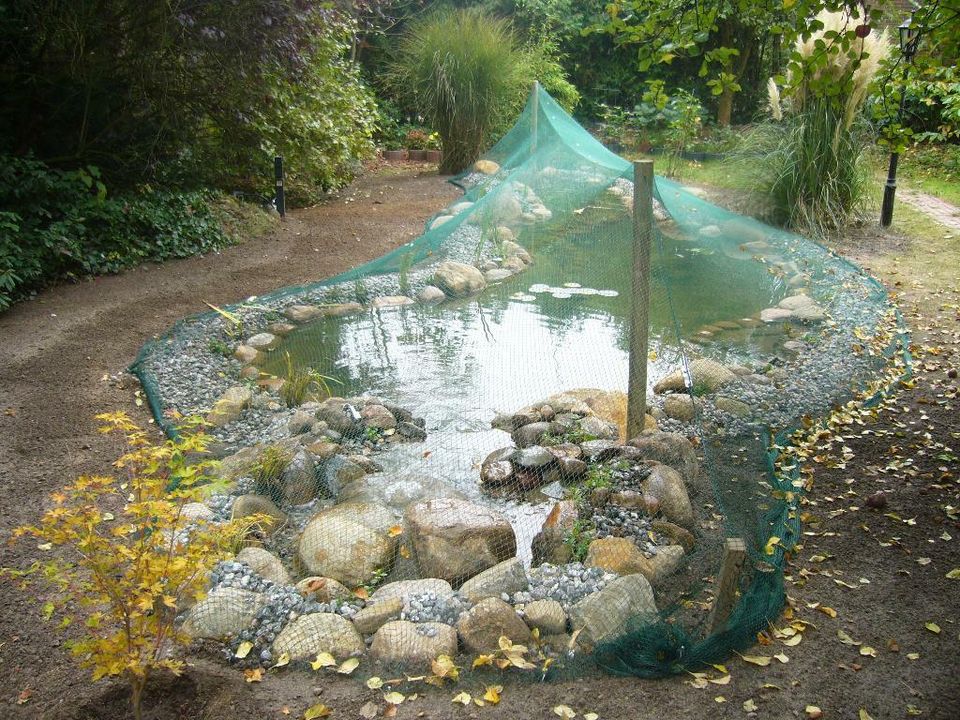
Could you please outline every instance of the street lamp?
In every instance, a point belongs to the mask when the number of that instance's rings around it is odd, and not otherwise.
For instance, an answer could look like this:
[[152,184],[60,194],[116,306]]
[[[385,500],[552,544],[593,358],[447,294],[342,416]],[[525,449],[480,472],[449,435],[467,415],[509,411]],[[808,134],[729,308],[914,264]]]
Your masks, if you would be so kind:
[[[901,95],[898,113],[898,124],[902,124],[907,88],[907,80],[909,68],[916,53],[920,35],[913,26],[914,13],[912,11],[910,17],[898,26],[899,46],[904,63]],[[895,149],[891,154],[883,199],[880,223],[882,227],[889,227],[892,221],[894,200],[896,189],[896,179],[899,154]]]

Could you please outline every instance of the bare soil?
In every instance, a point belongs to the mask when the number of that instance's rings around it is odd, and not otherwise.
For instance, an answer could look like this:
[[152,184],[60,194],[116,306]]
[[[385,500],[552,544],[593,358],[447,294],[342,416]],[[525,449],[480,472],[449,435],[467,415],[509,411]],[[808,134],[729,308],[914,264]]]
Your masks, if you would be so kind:
[[[751,649],[748,654],[789,658],[760,668],[734,657],[727,665],[730,682],[696,689],[687,676],[658,681],[605,677],[535,684],[506,677],[472,677],[443,690],[417,685],[418,698],[397,707],[396,718],[554,718],[558,703],[605,718],[805,718],[807,706],[819,706],[825,718],[902,718],[919,711],[922,718],[960,718],[959,641],[960,582],[945,575],[960,564],[958,508],[958,379],[960,331],[957,284],[942,286],[917,273],[894,288],[914,333],[917,358],[914,386],[902,388],[895,407],[844,439],[851,455],[844,464],[825,456],[814,467],[815,488],[809,498],[806,545],[795,558],[788,591],[794,615],[811,623],[795,647],[777,641]],[[131,362],[142,343],[183,316],[204,309],[203,301],[226,303],[283,286],[320,279],[380,255],[419,233],[426,218],[458,195],[441,177],[411,167],[379,169],[321,206],[293,213],[270,234],[212,256],[140,268],[117,276],[52,289],[0,316],[0,535],[39,516],[49,494],[77,473],[107,471],[119,448],[113,440],[96,433],[95,413],[123,408],[144,424],[150,419],[132,384],[110,380]],[[114,682],[92,684],[66,653],[56,632],[41,621],[37,602],[5,581],[0,582],[0,718],[127,718],[126,689]],[[246,683],[240,671],[200,658],[180,679],[158,678],[147,691],[145,718],[301,718],[306,708],[320,701],[333,709],[333,718],[357,718],[368,701],[383,711],[382,691],[369,690],[356,679],[272,670],[261,683]],[[880,267],[908,241],[879,235],[841,248],[866,265]],[[484,684],[504,684],[501,703],[483,708],[452,705],[451,698],[460,690],[482,694]],[[0,546],[0,566],[24,566],[40,553],[30,545]],[[887,507],[868,510],[864,499],[884,490]],[[843,644],[838,629],[863,645]],[[814,606],[817,602],[836,611],[835,619]],[[930,621],[940,626],[939,635],[924,627]]]

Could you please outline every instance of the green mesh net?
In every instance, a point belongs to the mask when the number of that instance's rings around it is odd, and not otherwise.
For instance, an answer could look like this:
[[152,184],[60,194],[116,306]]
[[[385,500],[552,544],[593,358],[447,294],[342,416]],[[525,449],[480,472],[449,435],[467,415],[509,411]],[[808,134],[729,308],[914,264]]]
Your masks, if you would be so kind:
[[[422,236],[385,256],[315,284],[288,288],[179,322],[167,335],[146,345],[134,365],[158,422],[172,434],[180,416],[206,414],[231,490],[208,499],[205,522],[267,511],[275,520],[254,529],[251,546],[213,572],[209,597],[185,614],[185,626],[195,637],[219,639],[231,661],[257,665],[362,656],[371,675],[393,667],[438,672],[430,660],[446,655],[462,666],[560,676],[599,667],[611,672],[656,677],[715,663],[754,642],[783,609],[785,559],[800,537],[799,498],[804,486],[797,466],[777,461],[791,434],[866,391],[883,392],[881,371],[904,347],[897,319],[880,284],[821,245],[716,207],[679,183],[655,177],[649,285],[635,281],[635,205],[634,165],[607,150],[538,88],[512,130],[469,170],[454,179],[464,197],[432,218]],[[642,432],[627,433],[632,317],[647,310],[646,393]]]

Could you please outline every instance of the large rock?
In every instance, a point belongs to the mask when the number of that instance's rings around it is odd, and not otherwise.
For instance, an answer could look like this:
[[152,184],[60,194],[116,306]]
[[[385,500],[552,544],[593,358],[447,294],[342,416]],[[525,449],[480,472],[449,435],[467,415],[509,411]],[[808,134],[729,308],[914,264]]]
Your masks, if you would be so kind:
[[257,614],[266,602],[265,595],[233,587],[218,587],[190,609],[184,622],[182,629],[188,635],[195,638],[218,639],[225,639],[235,635],[251,626]]
[[369,604],[353,616],[352,620],[358,631],[363,635],[367,636],[371,635],[381,628],[385,623],[399,618],[404,606],[404,601],[398,597],[393,597],[371,605]]
[[417,293],[417,300],[424,304],[435,304],[441,302],[447,298],[446,294],[439,288],[433,285],[426,285]]
[[481,291],[487,286],[482,271],[473,266],[451,261],[445,261],[438,266],[434,275],[434,283],[447,294],[454,297],[460,297],[470,295]]
[[515,557],[497,564],[466,581],[460,588],[460,592],[471,601],[475,602],[487,597],[499,597],[504,593],[511,595],[516,592],[528,590],[529,582],[523,564],[520,559]]
[[285,503],[292,505],[300,505],[310,502],[316,497],[318,486],[316,472],[316,465],[311,454],[302,448],[296,453],[291,461],[283,471],[280,478],[280,485]]
[[562,605],[554,599],[541,599],[528,604],[524,607],[524,618],[529,627],[539,630],[541,638],[566,632],[567,615]]
[[339,660],[349,657],[363,654],[365,650],[364,641],[352,623],[342,616],[334,613],[312,613],[300,617],[287,624],[274,641],[272,650],[275,658],[287,652],[291,661],[311,659],[321,652],[329,653]]
[[249,388],[242,386],[235,386],[228,389],[214,404],[206,418],[207,422],[215,426],[222,426],[233,422],[239,418],[244,410],[250,406],[252,399],[252,392]]
[[364,420],[367,426],[379,430],[385,430],[395,428],[397,424],[396,419],[393,414],[386,407],[376,404],[367,404],[361,412],[361,416]]
[[245,547],[236,556],[236,561],[246,564],[256,573],[265,579],[281,585],[289,584],[289,575],[279,558],[263,548],[257,547]]
[[331,578],[316,576],[310,576],[299,581],[296,585],[297,591],[306,598],[314,600],[319,603],[326,603],[336,600],[347,600],[354,599],[354,593],[341,583]]
[[327,398],[318,408],[315,413],[316,418],[327,423],[328,428],[342,435],[354,435],[362,432],[363,426],[361,422],[353,416],[346,408],[347,404],[344,398]]
[[390,530],[396,523],[394,516],[387,508],[370,503],[344,503],[318,513],[305,527],[299,541],[298,552],[301,561],[309,573],[332,578],[350,587],[355,587],[370,581],[378,571],[388,571],[393,567],[397,545],[397,537]]
[[386,309],[400,307],[415,304],[414,300],[407,296],[397,295],[395,296],[382,296],[375,298],[371,301],[371,307],[378,309]]
[[335,499],[347,499],[343,491],[356,481],[364,477],[368,473],[361,465],[346,457],[339,455],[334,455],[326,460],[321,466],[319,472],[321,486]]
[[526,448],[532,446],[538,445],[542,438],[553,430],[553,425],[548,422],[539,421],[522,425],[512,432],[512,438],[519,448]]
[[371,657],[379,663],[409,667],[429,667],[432,661],[442,655],[456,657],[458,644],[457,631],[452,627],[442,623],[423,623],[417,624],[407,621],[393,621],[385,624],[374,635],[370,650]]
[[589,567],[597,567],[621,575],[643,574],[651,584],[656,585],[675,571],[682,560],[684,553],[683,547],[677,545],[661,546],[653,556],[648,559],[632,540],[626,538],[609,537],[591,541],[584,564]]
[[637,448],[641,458],[662,463],[676,469],[680,472],[687,483],[692,483],[697,479],[698,465],[696,452],[691,442],[681,435],[677,433],[654,431],[645,432],[629,441],[628,445]]
[[688,529],[693,528],[695,523],[693,510],[683,478],[677,471],[670,467],[662,464],[657,463],[652,465],[650,474],[643,481],[641,485],[643,492],[656,500],[659,506],[660,511],[666,519]]
[[636,616],[653,621],[658,615],[651,586],[648,580],[640,573],[617,578],[598,592],[589,595],[571,607],[569,612],[571,627],[574,632],[581,630],[578,640],[580,646],[588,649],[595,647],[597,643],[615,638],[626,630],[628,622]]
[[421,579],[405,580],[388,583],[378,588],[371,596],[367,602],[372,603],[377,603],[399,597],[404,604],[410,596],[428,593],[434,593],[439,597],[447,597],[455,594],[449,582],[438,578],[423,578]]
[[440,498],[414,504],[406,510],[406,520],[411,542],[422,576],[442,578],[456,585],[516,554],[516,538],[510,522],[501,514],[488,507],[453,498]]
[[473,169],[477,172],[490,175],[496,174],[500,169],[500,165],[493,161],[485,159],[481,159],[474,162]]
[[499,638],[504,635],[515,644],[527,644],[531,638],[530,629],[511,606],[502,600],[490,597],[482,600],[469,610],[461,615],[457,623],[457,631],[466,651],[472,654],[478,654],[497,650],[499,646]]
[[[695,394],[699,394],[713,392],[736,379],[736,375],[724,365],[710,359],[698,358],[690,363],[689,368],[693,383],[693,390]],[[668,375],[655,384],[654,392],[658,393],[683,391],[686,386],[682,371],[677,371]]]
[[671,394],[666,396],[664,403],[664,411],[667,416],[674,419],[686,422],[693,420],[696,414],[695,400],[691,395],[685,394]]

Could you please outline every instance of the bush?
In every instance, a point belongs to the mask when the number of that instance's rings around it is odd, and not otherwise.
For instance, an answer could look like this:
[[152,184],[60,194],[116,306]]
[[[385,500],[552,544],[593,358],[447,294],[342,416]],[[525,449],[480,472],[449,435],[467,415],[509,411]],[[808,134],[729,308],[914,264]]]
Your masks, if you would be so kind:
[[443,154],[441,172],[457,172],[470,165],[491,143],[496,134],[508,128],[525,102],[532,82],[536,79],[569,103],[577,100],[576,90],[566,82],[555,55],[555,46],[543,41],[524,47],[517,40],[507,20],[490,17],[477,9],[453,11],[441,11],[411,25],[401,40],[393,62],[389,81],[395,92],[420,109],[429,125],[439,132]]
[[148,260],[163,260],[218,250],[233,241],[222,229],[215,195],[205,192],[175,193],[144,188],[139,194],[122,197],[110,198],[96,168],[69,171],[53,170],[37,160],[0,156],[0,311],[26,294],[56,279],[114,272]]

